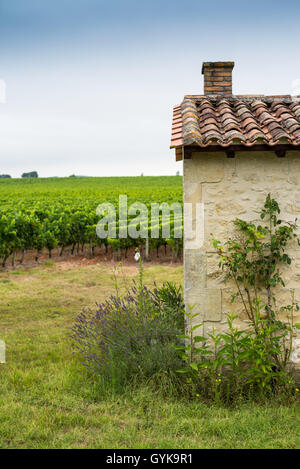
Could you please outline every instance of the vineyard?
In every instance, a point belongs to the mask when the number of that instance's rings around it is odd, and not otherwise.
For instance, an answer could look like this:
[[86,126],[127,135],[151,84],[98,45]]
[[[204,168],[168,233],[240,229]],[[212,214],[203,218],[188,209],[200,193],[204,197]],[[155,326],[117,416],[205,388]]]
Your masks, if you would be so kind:
[[[159,220],[159,236],[153,239],[148,235],[134,239],[128,236],[124,237],[119,236],[118,212],[119,194],[127,195],[128,205],[138,202],[144,203],[149,209],[150,218],[150,203],[178,203],[182,204],[182,180],[181,176],[149,177],[141,177],[82,178],[6,179],[0,180],[0,257],[3,268],[9,261],[14,266],[16,254],[21,264],[27,251],[34,251],[36,262],[45,250],[51,258],[54,249],[59,249],[60,254],[88,253],[92,257],[95,253],[95,248],[102,247],[105,251],[116,253],[118,258],[126,257],[129,248],[138,248],[147,255],[152,248],[158,252],[162,246],[165,253],[167,245],[171,246],[175,260],[182,250],[182,239],[174,239],[174,217],[171,217],[169,237],[163,237],[161,214]],[[96,227],[101,217],[96,212],[97,205],[109,202],[115,206],[117,215],[116,229],[116,237],[101,239],[97,236]]]

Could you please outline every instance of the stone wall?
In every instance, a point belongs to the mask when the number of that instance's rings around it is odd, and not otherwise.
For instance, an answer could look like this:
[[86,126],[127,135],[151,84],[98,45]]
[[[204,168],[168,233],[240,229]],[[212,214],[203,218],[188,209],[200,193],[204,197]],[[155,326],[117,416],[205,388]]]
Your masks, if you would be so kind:
[[[185,272],[185,305],[194,305],[194,311],[199,313],[198,322],[203,322],[203,327],[198,329],[199,334],[206,334],[213,327],[220,331],[226,327],[226,314],[232,312],[239,314],[238,325],[244,326],[246,318],[238,301],[232,305],[231,296],[235,290],[234,285],[227,281],[218,267],[219,258],[211,244],[212,236],[224,243],[234,232],[233,220],[237,217],[254,222],[260,221],[259,214],[268,193],[277,200],[281,209],[280,219],[292,222],[298,217],[300,225],[300,152],[293,151],[287,152],[285,158],[278,158],[274,152],[236,152],[235,158],[227,158],[225,152],[192,153],[192,159],[184,159],[184,202],[204,203],[204,240],[197,243],[193,237],[185,238],[184,264]],[[289,251],[292,261],[291,266],[282,268],[283,277],[286,282],[286,288],[278,288],[276,294],[278,304],[288,304],[291,300],[291,289],[295,289],[295,300],[300,303],[300,247],[294,241]],[[300,336],[295,341],[295,348],[292,359],[300,365]],[[295,320],[300,323],[300,314],[296,313]]]

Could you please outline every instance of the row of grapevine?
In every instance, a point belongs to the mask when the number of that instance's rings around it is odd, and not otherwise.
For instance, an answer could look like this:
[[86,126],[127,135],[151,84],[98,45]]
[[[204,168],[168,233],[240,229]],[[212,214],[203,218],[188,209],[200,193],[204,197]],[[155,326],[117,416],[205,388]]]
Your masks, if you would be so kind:
[[129,237],[119,237],[119,226],[116,222],[116,237],[101,239],[97,236],[96,227],[101,217],[96,214],[97,204],[95,200],[87,199],[82,202],[67,200],[57,202],[51,201],[47,202],[21,201],[15,204],[7,204],[0,209],[0,260],[4,267],[10,257],[13,265],[16,254],[20,254],[20,262],[24,259],[24,252],[34,250],[38,259],[44,249],[46,249],[50,258],[54,249],[59,248],[61,256],[66,249],[71,254],[81,251],[88,251],[92,257],[97,246],[104,246],[108,253],[108,249],[117,253],[119,257],[126,256],[129,248],[145,246],[147,256],[150,249],[158,249],[162,246],[171,245],[175,260],[182,250],[182,239],[174,238],[174,220],[171,216],[170,234],[167,238],[162,236],[162,217],[159,218],[159,238],[151,238],[150,233],[146,236],[133,239]]

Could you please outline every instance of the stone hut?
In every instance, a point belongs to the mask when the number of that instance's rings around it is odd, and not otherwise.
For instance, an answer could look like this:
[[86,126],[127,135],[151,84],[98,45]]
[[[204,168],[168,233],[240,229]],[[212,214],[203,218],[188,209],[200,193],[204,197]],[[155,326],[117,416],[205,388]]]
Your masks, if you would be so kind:
[[[213,326],[218,331],[226,326],[226,313],[238,312],[240,324],[246,319],[239,304],[231,302],[231,295],[235,290],[234,286],[227,282],[218,267],[219,258],[211,244],[212,236],[222,242],[227,240],[233,229],[232,220],[237,217],[250,221],[256,221],[268,193],[277,200],[282,210],[281,218],[286,221],[294,221],[300,218],[300,96],[232,95],[232,72],[235,62],[204,62],[202,68],[204,79],[204,95],[186,95],[181,104],[174,107],[171,148],[175,148],[176,161],[183,160],[183,201],[193,206],[191,214],[185,213],[184,268],[185,303],[195,305],[195,311],[199,313],[199,321],[203,322],[203,330],[197,330],[205,335]],[[289,304],[290,288],[295,290],[295,299],[300,303],[300,248],[295,244],[289,253],[293,264],[282,272],[287,286],[276,293],[285,304]],[[295,342],[293,361],[300,363],[300,337]],[[188,217],[192,217],[193,229],[188,231],[186,227]],[[196,205],[200,208],[196,217]]]

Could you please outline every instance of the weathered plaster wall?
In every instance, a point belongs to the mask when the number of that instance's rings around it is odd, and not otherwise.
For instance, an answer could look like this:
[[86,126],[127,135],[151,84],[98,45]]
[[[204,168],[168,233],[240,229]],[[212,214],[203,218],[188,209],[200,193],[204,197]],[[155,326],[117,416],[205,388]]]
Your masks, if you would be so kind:
[[[272,152],[247,152],[236,152],[235,158],[227,158],[225,153],[193,153],[192,158],[184,160],[184,202],[204,203],[204,242],[195,242],[194,238],[185,239],[184,266],[185,270],[185,305],[196,305],[193,311],[199,313],[198,322],[204,322],[202,330],[198,329],[199,333],[207,333],[213,326],[219,331],[226,327],[226,313],[238,312],[240,320],[236,323],[242,325],[246,318],[243,314],[241,304],[229,302],[235,289],[233,284],[225,281],[224,276],[218,267],[218,257],[211,244],[212,236],[224,243],[234,231],[233,219],[237,217],[250,221],[259,221],[259,213],[269,192],[279,203],[281,210],[281,220],[293,221],[298,217],[300,224],[300,152],[293,151],[287,152],[285,158],[279,158]],[[295,289],[295,299],[300,303],[300,249],[295,241],[289,251],[292,261],[292,266],[282,268],[283,276],[286,281],[286,288],[278,288],[276,296],[278,303],[290,304],[291,289]],[[293,354],[293,361],[300,363],[300,336],[295,342],[296,348]],[[300,322],[299,312],[295,319]]]

